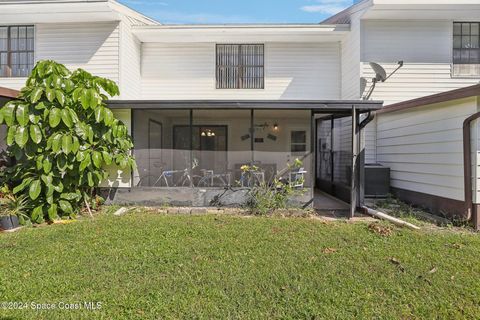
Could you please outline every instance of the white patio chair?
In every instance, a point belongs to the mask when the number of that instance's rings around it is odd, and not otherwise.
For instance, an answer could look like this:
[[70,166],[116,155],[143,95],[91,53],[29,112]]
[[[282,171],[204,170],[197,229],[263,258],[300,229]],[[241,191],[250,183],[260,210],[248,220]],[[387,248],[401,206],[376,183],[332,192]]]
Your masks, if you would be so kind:
[[305,179],[305,175],[307,172],[304,168],[300,168],[297,170],[293,170],[295,171],[290,172],[289,177],[289,181],[290,185],[294,188],[302,188],[304,187]]

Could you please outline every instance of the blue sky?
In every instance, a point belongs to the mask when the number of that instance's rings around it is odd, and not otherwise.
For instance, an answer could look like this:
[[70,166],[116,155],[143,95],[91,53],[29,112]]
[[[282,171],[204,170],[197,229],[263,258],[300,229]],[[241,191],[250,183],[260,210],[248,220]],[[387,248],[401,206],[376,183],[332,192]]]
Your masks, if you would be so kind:
[[162,23],[168,24],[189,23],[199,23],[203,24],[216,23],[317,23],[351,5],[353,0],[118,0],[122,3]]

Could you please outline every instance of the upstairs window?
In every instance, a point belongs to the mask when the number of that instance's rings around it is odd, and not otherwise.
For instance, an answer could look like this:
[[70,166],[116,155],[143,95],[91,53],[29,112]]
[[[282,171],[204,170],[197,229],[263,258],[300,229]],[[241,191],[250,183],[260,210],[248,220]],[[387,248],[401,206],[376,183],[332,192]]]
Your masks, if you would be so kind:
[[0,77],[25,77],[29,75],[33,68],[34,62],[34,26],[0,26]]
[[461,76],[480,77],[480,22],[454,22],[453,39],[453,76]]
[[216,47],[216,89],[264,89],[264,44],[218,44]]

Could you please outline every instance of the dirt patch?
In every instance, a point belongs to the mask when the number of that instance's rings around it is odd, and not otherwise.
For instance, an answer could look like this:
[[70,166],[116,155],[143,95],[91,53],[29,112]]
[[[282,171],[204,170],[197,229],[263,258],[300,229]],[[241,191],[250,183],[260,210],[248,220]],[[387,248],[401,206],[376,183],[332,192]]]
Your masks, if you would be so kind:
[[337,252],[338,250],[335,248],[324,248],[322,251],[322,253],[327,254],[332,254]]
[[382,225],[378,223],[372,223],[368,225],[368,229],[372,232],[378,235],[385,237],[391,236],[393,234],[393,230],[391,227]]

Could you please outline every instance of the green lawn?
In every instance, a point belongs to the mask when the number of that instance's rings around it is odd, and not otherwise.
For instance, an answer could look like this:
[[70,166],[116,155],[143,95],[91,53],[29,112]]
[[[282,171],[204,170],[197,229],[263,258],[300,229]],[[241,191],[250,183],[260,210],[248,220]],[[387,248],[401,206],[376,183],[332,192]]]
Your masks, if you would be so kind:
[[[192,216],[172,216],[148,213],[130,214],[120,217],[107,213],[92,220],[85,219],[71,224],[25,229],[13,234],[0,234],[0,301],[28,303],[29,308],[22,310],[0,310],[0,319],[87,319],[234,318],[369,319],[374,318],[391,319],[434,318],[449,319],[480,318],[480,236],[472,233],[444,230],[412,231],[395,228],[390,236],[382,236],[370,230],[368,223],[323,222],[306,218],[250,218],[222,215]],[[60,303],[76,303],[85,301],[102,302],[101,310],[60,310]],[[31,303],[57,303],[55,310],[32,310]]]

